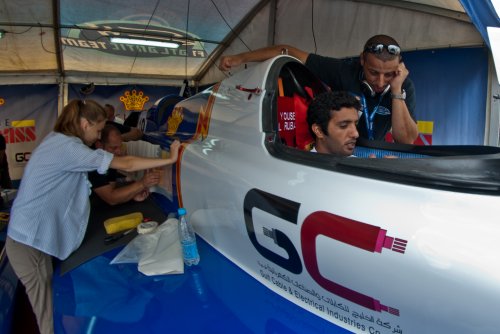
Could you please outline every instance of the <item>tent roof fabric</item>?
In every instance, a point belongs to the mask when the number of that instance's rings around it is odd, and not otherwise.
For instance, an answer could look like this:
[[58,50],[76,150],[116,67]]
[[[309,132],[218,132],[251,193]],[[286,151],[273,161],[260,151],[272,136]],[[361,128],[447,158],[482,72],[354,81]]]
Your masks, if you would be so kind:
[[[184,79],[203,84],[212,83],[223,79],[224,75],[216,66],[219,55],[241,52],[279,43],[290,44],[311,52],[340,57],[356,55],[367,38],[376,33],[384,33],[394,36],[405,50],[482,45],[484,40],[469,18],[459,0],[363,0],[259,0],[230,1],[224,0],[145,0],[141,1],[117,0],[55,0],[21,0],[0,2],[0,27],[5,33],[0,42],[0,79],[2,83],[93,82],[104,84],[125,83],[145,83],[167,85],[180,85]],[[176,49],[152,46],[137,46],[110,42],[112,37],[138,38],[175,43],[180,46]]]

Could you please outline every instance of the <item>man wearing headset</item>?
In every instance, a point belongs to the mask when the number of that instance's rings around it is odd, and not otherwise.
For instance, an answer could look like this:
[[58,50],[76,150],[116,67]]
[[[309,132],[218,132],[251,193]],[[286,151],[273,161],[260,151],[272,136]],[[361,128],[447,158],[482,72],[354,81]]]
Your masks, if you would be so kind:
[[414,114],[416,101],[414,85],[408,77],[409,72],[402,61],[399,44],[391,37],[386,35],[377,35],[370,38],[365,44],[359,60],[331,58],[309,53],[288,45],[277,45],[235,55],[221,57],[219,66],[221,70],[229,70],[246,62],[261,61],[271,58],[280,54],[288,54],[300,60],[327,85],[332,89],[348,91],[361,99],[363,113],[358,124],[358,129],[360,137],[372,140],[384,140],[386,133],[392,129],[392,136],[395,142],[410,144],[417,138],[418,132]]

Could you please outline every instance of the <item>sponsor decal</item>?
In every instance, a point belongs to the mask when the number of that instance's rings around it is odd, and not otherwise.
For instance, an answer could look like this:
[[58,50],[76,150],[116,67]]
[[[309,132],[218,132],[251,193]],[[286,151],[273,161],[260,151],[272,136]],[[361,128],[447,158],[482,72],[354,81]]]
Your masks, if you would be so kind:
[[414,144],[419,145],[432,145],[433,125],[434,121],[419,121],[417,122],[418,132],[419,132],[418,137],[414,143]]
[[8,143],[10,148],[10,160],[14,167],[24,167],[29,160],[33,149],[34,149],[36,140],[37,140],[35,124],[35,120],[15,120],[10,122],[10,126],[1,130],[1,134],[5,137],[6,143]]
[[[433,129],[433,121],[417,121],[418,132],[418,136],[414,142],[413,144],[415,145],[419,145],[424,146],[432,145]],[[385,137],[385,141],[390,142],[394,142],[391,132],[388,132]]]
[[[85,49],[90,49],[121,56],[132,57],[167,57],[171,56],[201,58],[206,58],[207,56],[202,43],[198,41],[198,37],[191,34],[187,35],[180,30],[157,24],[152,24],[146,25],[138,22],[122,20],[124,21],[101,21],[78,24],[81,29],[77,28],[67,29],[67,35],[61,37],[61,42],[63,46]],[[163,47],[112,43],[110,39],[113,37],[137,39],[147,39],[162,42],[168,42],[178,44],[179,48],[169,48]]]
[[385,107],[384,106],[380,106],[375,110],[376,114],[377,114],[385,116],[391,115],[391,111]]
[[176,106],[167,120],[167,130],[166,134],[169,136],[172,136],[176,134],[179,126],[182,122],[184,117],[183,111],[183,107],[177,106]]
[[149,97],[144,95],[143,91],[141,91],[137,92],[136,90],[132,90],[131,92],[127,90],[119,99],[123,103],[125,110],[130,111],[141,111],[144,109],[144,105],[148,100],[149,102]]
[[198,121],[196,129],[196,133],[193,139],[196,139],[201,136],[202,141],[207,137],[209,129],[209,125],[213,108],[218,90],[220,86],[220,82],[212,87],[212,91],[208,99],[206,106],[202,104],[201,105],[199,113]]
[[16,120],[11,122],[11,127],[6,128],[1,131],[6,140],[7,144],[20,143],[31,142],[35,142],[37,138],[36,135],[35,120]]
[[[244,201],[244,217],[247,233],[254,247],[265,260],[257,260],[258,270],[263,279],[276,287],[278,291],[335,320],[337,323],[342,322],[363,332],[378,334],[389,330],[393,333],[402,333],[398,320],[400,313],[398,309],[384,304],[376,298],[336,282],[322,273],[318,260],[318,253],[325,250],[318,247],[317,239],[321,237],[335,243],[341,243],[345,247],[354,247],[372,254],[382,253],[385,249],[404,257],[409,241],[387,235],[388,231],[376,226],[347,218],[329,212],[321,211],[312,212],[299,224],[298,215],[301,204],[279,196],[254,188],[247,192]],[[263,227],[263,235],[272,239],[287,255],[279,254],[266,246],[257,239],[253,214],[256,208],[285,221],[299,233],[302,247],[296,247],[284,229]],[[300,276],[306,270],[310,278],[324,290],[310,286],[310,282],[302,281]]]

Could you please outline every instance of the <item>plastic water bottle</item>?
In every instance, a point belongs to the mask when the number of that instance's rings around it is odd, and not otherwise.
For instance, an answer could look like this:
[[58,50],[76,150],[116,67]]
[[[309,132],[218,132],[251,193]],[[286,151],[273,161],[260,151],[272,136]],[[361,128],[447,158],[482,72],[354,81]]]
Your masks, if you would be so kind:
[[199,263],[200,258],[197,247],[196,240],[196,236],[193,229],[191,224],[187,221],[186,216],[186,211],[183,207],[178,209],[179,223],[179,235],[181,246],[182,246],[184,262],[187,266],[196,265]]

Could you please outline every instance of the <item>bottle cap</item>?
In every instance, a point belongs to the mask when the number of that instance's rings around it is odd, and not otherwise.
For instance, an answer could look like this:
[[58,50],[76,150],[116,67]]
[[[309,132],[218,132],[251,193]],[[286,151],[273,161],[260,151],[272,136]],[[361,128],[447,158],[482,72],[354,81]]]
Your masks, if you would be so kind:
[[185,215],[186,213],[186,209],[184,208],[178,208],[178,215]]

